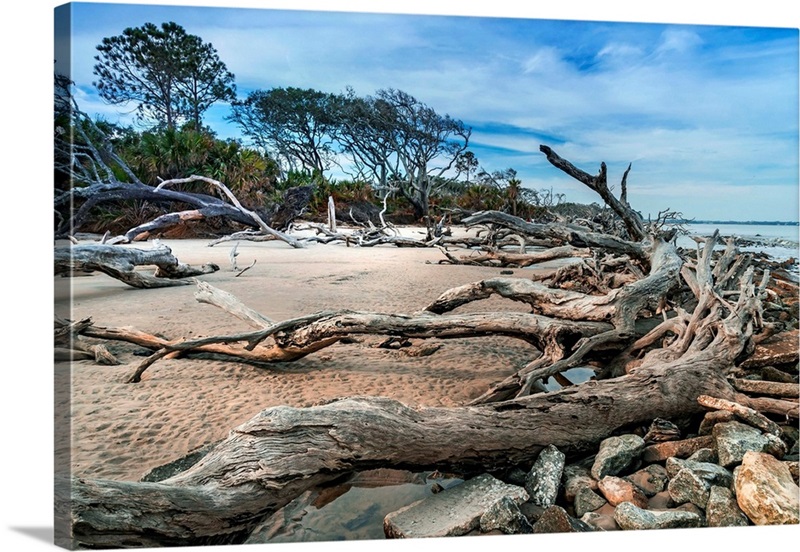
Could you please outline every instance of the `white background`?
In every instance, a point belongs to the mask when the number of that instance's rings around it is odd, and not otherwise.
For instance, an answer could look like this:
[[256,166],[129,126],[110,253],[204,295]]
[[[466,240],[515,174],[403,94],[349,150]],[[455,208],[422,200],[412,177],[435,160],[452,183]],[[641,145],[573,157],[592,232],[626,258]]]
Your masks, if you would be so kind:
[[[51,146],[52,128],[53,8],[61,2],[7,2],[2,24],[2,74],[0,193],[3,256],[2,273],[2,372],[0,376],[2,408],[0,509],[2,513],[0,542],[4,551],[52,550],[52,326],[52,285]],[[800,27],[800,9],[792,2],[777,0],[726,4],[683,0],[636,2],[609,0],[602,2],[563,0],[520,7],[515,0],[495,0],[468,7],[465,3],[435,0],[384,3],[372,1],[242,0],[231,2],[217,1],[137,2],[143,4],[204,5],[208,6],[317,9],[406,13],[489,15],[542,18],[760,26]],[[734,546],[736,550],[782,549],[800,541],[800,526],[772,528],[706,529],[650,532],[479,538],[405,542],[381,541],[311,544],[251,545],[246,550],[284,551],[405,550],[423,551],[495,547],[510,550],[587,547],[598,551],[642,546],[649,550],[673,550],[687,545],[693,550]]]

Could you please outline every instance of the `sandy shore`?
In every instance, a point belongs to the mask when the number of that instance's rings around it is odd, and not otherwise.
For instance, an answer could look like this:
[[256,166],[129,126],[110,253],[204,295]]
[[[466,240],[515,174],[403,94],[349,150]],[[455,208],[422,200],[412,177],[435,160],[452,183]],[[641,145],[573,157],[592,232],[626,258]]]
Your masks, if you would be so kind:
[[[266,407],[278,405],[309,406],[335,398],[356,395],[388,396],[414,406],[446,406],[463,404],[523,365],[532,356],[530,346],[509,338],[480,338],[440,341],[442,347],[432,356],[413,357],[401,351],[376,348],[379,338],[365,338],[351,344],[337,344],[298,361],[261,367],[214,359],[164,359],[148,370],[140,384],[122,383],[142,359],[143,348],[113,343],[108,346],[123,364],[116,366],[99,366],[90,361],[72,362],[70,398],[57,405],[61,429],[71,422],[71,464],[75,475],[122,480],[138,480],[149,469],[167,463],[205,444],[224,438],[228,431]],[[366,248],[312,244],[304,249],[294,249],[281,242],[239,242],[238,266],[256,265],[238,278],[229,263],[230,242],[208,248],[209,240],[163,241],[181,261],[190,264],[217,263],[222,269],[201,279],[238,297],[244,303],[276,321],[331,308],[413,314],[450,287],[500,275],[500,268],[438,265],[443,256],[437,249],[416,249],[385,246]],[[90,317],[97,325],[130,327],[171,337],[195,337],[249,330],[248,326],[219,309],[194,300],[194,285],[139,291],[100,273],[85,277],[55,278],[56,314],[75,320]],[[496,298],[462,308],[471,310],[526,310],[524,305]],[[532,273],[527,269],[514,271],[516,276]],[[133,247],[148,248],[153,244],[139,243]],[[425,344],[415,339],[414,346]]]

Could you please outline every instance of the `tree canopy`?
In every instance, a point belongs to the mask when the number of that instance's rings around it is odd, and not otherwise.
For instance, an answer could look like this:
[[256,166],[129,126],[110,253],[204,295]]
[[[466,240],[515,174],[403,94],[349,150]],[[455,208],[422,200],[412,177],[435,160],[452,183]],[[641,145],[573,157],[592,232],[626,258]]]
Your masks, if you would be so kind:
[[191,121],[200,126],[203,113],[216,101],[232,101],[235,97],[234,76],[220,59],[214,47],[197,36],[188,34],[184,28],[173,22],[164,22],[160,27],[148,22],[142,26],[126,28],[120,35],[104,38],[99,46],[94,73],[99,79],[94,83],[103,99],[112,104],[136,103],[138,115],[142,122],[173,128],[181,122]]

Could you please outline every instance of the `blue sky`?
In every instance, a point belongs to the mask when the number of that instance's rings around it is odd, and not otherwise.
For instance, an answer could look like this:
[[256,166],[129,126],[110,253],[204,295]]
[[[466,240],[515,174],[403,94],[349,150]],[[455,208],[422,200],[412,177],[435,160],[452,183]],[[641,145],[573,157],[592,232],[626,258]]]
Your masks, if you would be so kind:
[[[473,127],[471,146],[485,170],[515,168],[526,186],[565,193],[568,201],[591,202],[598,198],[549,165],[537,148],[544,142],[588,172],[596,173],[602,160],[608,164],[610,183],[617,183],[629,162],[634,163],[629,179],[629,201],[646,215],[668,208],[697,219],[798,220],[798,29],[712,25],[716,19],[699,25],[489,17],[170,6],[73,3],[72,66],[82,108],[112,121],[126,121],[122,108],[103,104],[92,87],[94,50],[103,37],[119,34],[125,27],[173,20],[213,44],[235,77],[240,97],[255,89],[292,86],[338,93],[350,86],[363,96],[382,88],[398,88]],[[230,108],[219,104],[207,113],[205,121],[223,137],[239,137],[239,129],[223,121]],[[259,6],[272,7],[275,2],[258,2]]]

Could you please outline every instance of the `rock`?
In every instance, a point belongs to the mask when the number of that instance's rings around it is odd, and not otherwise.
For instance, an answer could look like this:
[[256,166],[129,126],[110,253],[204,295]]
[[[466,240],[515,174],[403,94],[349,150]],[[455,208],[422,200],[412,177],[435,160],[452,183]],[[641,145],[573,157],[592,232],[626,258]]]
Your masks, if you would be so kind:
[[796,329],[789,331],[780,333],[773,336],[756,345],[754,351],[739,367],[746,369],[755,368],[773,365],[797,363],[799,358],[798,339],[800,335],[800,331]]
[[706,508],[706,522],[709,527],[720,527],[743,526],[749,525],[749,521],[746,515],[741,511],[731,490],[727,487],[715,486],[711,486]]
[[618,505],[615,512],[614,519],[622,530],[636,530],[682,528],[699,527],[705,526],[703,516],[691,512],[671,510],[653,511],[642,509],[627,501]]
[[521,512],[516,502],[507,496],[505,496],[489,507],[479,520],[480,528],[482,532],[488,532],[494,530],[499,530],[506,534],[527,534],[532,533],[533,529],[527,518]]
[[700,462],[717,463],[718,461],[717,454],[713,449],[709,448],[704,448],[698,450],[686,459],[695,462]]
[[653,510],[664,510],[669,509],[675,506],[675,504],[667,490],[658,493],[649,499],[648,504],[648,509]]
[[647,463],[651,463],[660,462],[672,457],[682,458],[686,458],[700,449],[705,448],[710,448],[714,446],[714,440],[712,436],[707,435],[676,441],[672,441],[650,445],[645,448],[642,453],[642,460]]
[[562,507],[554,505],[546,509],[541,516],[533,526],[533,533],[552,533],[575,532],[584,532],[593,531],[592,527],[584,522],[569,516],[567,512]]
[[555,504],[565,464],[565,455],[553,445],[549,445],[540,452],[525,481],[525,488],[530,498],[531,503],[547,508]]
[[614,519],[613,514],[601,514],[594,512],[587,512],[579,519],[597,531],[612,531],[621,530]]
[[616,506],[623,502],[630,502],[641,508],[646,508],[648,505],[648,500],[642,491],[631,482],[621,478],[613,476],[607,476],[598,482],[598,488],[606,499],[612,506]]
[[725,467],[731,467],[741,462],[746,451],[766,452],[781,457],[786,453],[785,444],[778,438],[772,435],[764,434],[759,430],[748,425],[735,421],[715,425],[713,431],[719,464]]
[[599,481],[608,475],[616,475],[631,467],[638,462],[645,444],[643,439],[637,435],[629,434],[620,436],[612,436],[602,441],[591,469],[591,475]]
[[682,466],[671,479],[668,485],[668,490],[673,501],[677,504],[691,503],[701,508],[706,507],[712,485],[721,486],[728,488],[733,486],[733,475],[717,464],[670,459],[673,461],[668,460],[667,472],[674,472],[675,464]]
[[384,533],[389,538],[441,537],[462,535],[479,527],[481,518],[488,509],[506,496],[518,504],[528,500],[528,495],[524,488],[506,484],[487,474],[486,473],[388,514],[384,519]]
[[581,517],[586,513],[596,510],[604,506],[608,502],[594,491],[587,487],[582,487],[579,490],[574,499],[574,508],[576,516]]
[[575,464],[565,466],[563,474],[564,488],[565,499],[570,502],[574,501],[578,491],[582,488],[588,488],[592,490],[597,490],[597,481],[592,477],[588,468]]
[[798,524],[800,520],[800,489],[793,479],[787,466],[770,454],[752,451],[746,451],[741,464],[736,473],[735,490],[738,505],[751,521],[757,525]]
[[659,418],[653,420],[648,431],[643,438],[646,444],[670,441],[679,440],[681,436],[681,431],[673,422]]
[[729,422],[735,420],[735,416],[732,412],[725,410],[721,410],[717,411],[713,411],[706,413],[699,427],[698,432],[700,436],[711,435],[714,426],[719,423]]
[[669,479],[665,468],[658,464],[652,464],[624,478],[636,485],[647,497],[651,497],[665,489],[668,483]]

